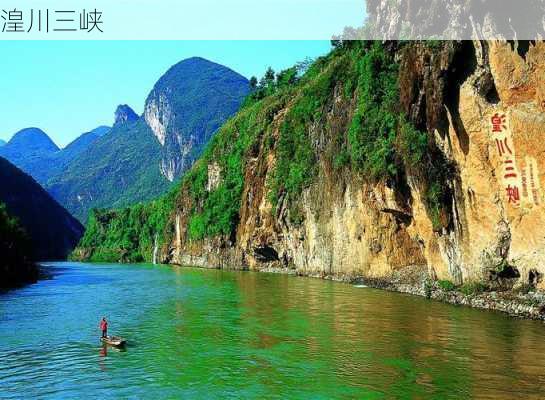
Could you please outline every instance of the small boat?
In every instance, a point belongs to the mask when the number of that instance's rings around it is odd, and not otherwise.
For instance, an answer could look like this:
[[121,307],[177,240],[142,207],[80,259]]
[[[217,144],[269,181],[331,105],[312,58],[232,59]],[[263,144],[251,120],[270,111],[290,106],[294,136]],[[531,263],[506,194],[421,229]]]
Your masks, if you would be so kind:
[[108,336],[106,337],[102,337],[101,340],[103,343],[116,347],[124,347],[126,344],[126,339],[116,336]]

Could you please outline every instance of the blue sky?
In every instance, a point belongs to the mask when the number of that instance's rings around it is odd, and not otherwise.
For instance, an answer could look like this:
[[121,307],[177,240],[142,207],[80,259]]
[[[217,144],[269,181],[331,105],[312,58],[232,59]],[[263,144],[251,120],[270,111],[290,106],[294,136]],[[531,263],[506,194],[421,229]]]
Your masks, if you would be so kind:
[[[15,8],[21,12],[24,25],[28,32],[24,34],[3,34],[0,28],[0,37],[23,40],[41,38],[77,40],[95,39],[156,40],[224,40],[229,39],[248,40],[270,40],[317,39],[326,40],[341,32],[345,26],[360,26],[365,17],[365,0],[94,0],[90,2],[86,0],[27,0],[12,2],[3,6],[7,9]],[[101,13],[101,33],[96,28],[91,32],[79,29],[79,15],[83,9],[95,9]],[[35,23],[38,18],[38,10],[42,10],[44,20],[48,9],[50,32],[37,31],[38,24],[34,24],[30,30],[30,10],[35,10]],[[58,22],[55,10],[66,10],[74,12],[64,16],[65,22]],[[76,28],[76,31],[65,32],[55,31],[55,28]]]
[[227,66],[247,77],[254,75],[261,76],[269,65],[278,71],[308,57],[316,57],[327,53],[330,48],[330,41],[0,41],[3,61],[0,65],[0,87],[2,91],[0,98],[0,139],[8,140],[17,130],[34,125],[44,130],[59,146],[63,147],[82,133],[101,125],[111,125],[117,104],[129,104],[139,115],[142,111],[146,97],[156,81],[170,66],[183,59],[194,56],[200,56]]

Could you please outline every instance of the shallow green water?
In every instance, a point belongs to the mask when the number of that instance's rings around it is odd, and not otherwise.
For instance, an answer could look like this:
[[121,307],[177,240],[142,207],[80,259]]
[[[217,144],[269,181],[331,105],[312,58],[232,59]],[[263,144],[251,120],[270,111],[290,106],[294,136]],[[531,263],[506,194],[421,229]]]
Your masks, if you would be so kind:
[[[23,289],[0,295],[0,398],[260,398],[303,398],[424,399],[503,398],[540,399],[545,397],[545,325],[537,322],[511,319],[503,315],[436,303],[419,298],[319,280],[278,275],[147,266],[89,265],[66,263],[49,266],[54,278]],[[109,317],[111,332],[130,339],[126,352],[103,348],[98,339],[98,321],[103,314]]]

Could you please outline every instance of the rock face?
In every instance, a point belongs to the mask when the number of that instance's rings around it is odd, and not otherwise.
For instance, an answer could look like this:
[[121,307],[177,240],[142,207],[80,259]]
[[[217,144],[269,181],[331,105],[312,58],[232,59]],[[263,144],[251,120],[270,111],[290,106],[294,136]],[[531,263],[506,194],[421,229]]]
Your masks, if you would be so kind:
[[[457,281],[486,279],[490,271],[505,263],[515,265],[522,281],[542,285],[544,238],[539,228],[544,218],[542,183],[544,178],[542,172],[544,165],[539,155],[544,149],[541,137],[545,124],[542,97],[544,86],[541,77],[545,71],[545,46],[543,42],[531,44],[525,52],[520,51],[522,43],[466,42],[455,52],[445,52],[435,61],[427,61],[438,73],[447,76],[442,92],[443,101],[436,108],[430,105],[436,92],[425,84],[427,71],[425,51],[405,65],[403,71],[411,71],[407,76],[424,83],[417,89],[407,78],[405,107],[414,114],[418,113],[415,104],[428,104],[420,122],[435,134],[436,141],[448,160],[453,162],[458,172],[452,184],[453,194],[451,210],[452,225],[438,234],[431,234],[424,215],[414,212],[414,225],[410,232],[423,238],[426,245],[423,250],[428,265],[438,277]],[[424,93],[424,99],[418,99]]]
[[[189,241],[187,230],[191,200],[183,194],[172,220],[173,227],[171,239],[160,251],[159,259],[165,262],[213,267],[238,266],[252,269],[291,268],[302,274],[352,277],[387,278],[407,268],[416,266],[435,279],[444,279],[459,283],[471,281],[486,281],[492,284],[529,283],[544,288],[545,260],[545,195],[545,162],[542,156],[545,151],[545,79],[545,43],[475,42],[445,42],[441,50],[431,49],[424,44],[415,44],[394,50],[400,65],[399,76],[401,107],[416,127],[428,132],[446,161],[453,165],[454,174],[448,183],[450,196],[442,215],[440,228],[433,225],[425,206],[418,177],[408,174],[408,187],[402,192],[382,183],[371,184],[350,173],[340,175],[329,168],[324,156],[319,156],[317,163],[319,170],[317,180],[304,191],[300,199],[302,223],[290,223],[290,210],[281,200],[275,211],[270,201],[267,188],[276,160],[275,151],[265,139],[254,149],[244,168],[244,184],[239,224],[233,236]],[[325,107],[327,111],[321,124],[312,126],[308,133],[314,142],[327,150],[327,142],[346,129],[353,113],[354,103],[335,90],[336,94]],[[216,164],[208,165],[208,190],[217,186],[222,177]],[[277,136],[286,110],[282,108],[272,116],[270,130]]]
[[249,91],[249,83],[246,78],[225,67],[200,58],[190,58],[171,67],[159,80],[149,95],[145,105],[144,118],[162,147],[161,172],[171,182],[191,166],[213,134],[229,117],[237,111]]
[[[525,0],[524,4],[512,2],[499,3],[492,0],[464,1],[460,0],[414,0],[409,2],[398,0],[367,0],[366,7],[369,20],[374,22],[369,25],[367,34],[372,39],[392,40],[407,39],[425,39],[432,38],[450,40],[465,40],[475,38],[494,40],[517,38],[521,40],[530,40],[545,36],[545,22],[542,17],[545,10],[545,6],[541,0]],[[347,30],[348,36],[357,36],[362,33],[355,30]]]
[[[545,43],[538,42],[521,55],[510,44],[488,43],[475,43],[476,70],[460,87],[458,110],[459,116],[448,113],[450,123],[448,133],[442,141],[445,154],[457,163],[460,173],[460,185],[457,189],[454,203],[459,215],[459,229],[450,234],[450,242],[460,243],[457,247],[462,249],[460,257],[454,260],[446,259],[447,267],[460,269],[463,276],[477,277],[499,261],[509,259],[517,267],[524,281],[537,281],[545,271],[543,265],[545,238],[541,231],[545,216],[543,188],[545,163],[540,155],[545,149],[542,137],[545,126],[543,95],[545,88],[543,77],[545,73]],[[439,244],[439,254],[452,252],[452,246],[445,237]],[[481,90],[486,87],[482,82],[491,82],[490,90],[495,89],[493,96]],[[532,271],[538,267],[538,276]]]

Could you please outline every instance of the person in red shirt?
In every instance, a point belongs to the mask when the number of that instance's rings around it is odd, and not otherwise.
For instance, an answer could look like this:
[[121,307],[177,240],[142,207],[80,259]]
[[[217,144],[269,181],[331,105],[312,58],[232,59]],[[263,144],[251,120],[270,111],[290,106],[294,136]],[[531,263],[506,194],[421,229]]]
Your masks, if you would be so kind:
[[107,333],[108,323],[105,317],[103,317],[100,323],[100,328],[102,332],[102,338],[106,338],[107,337]]

